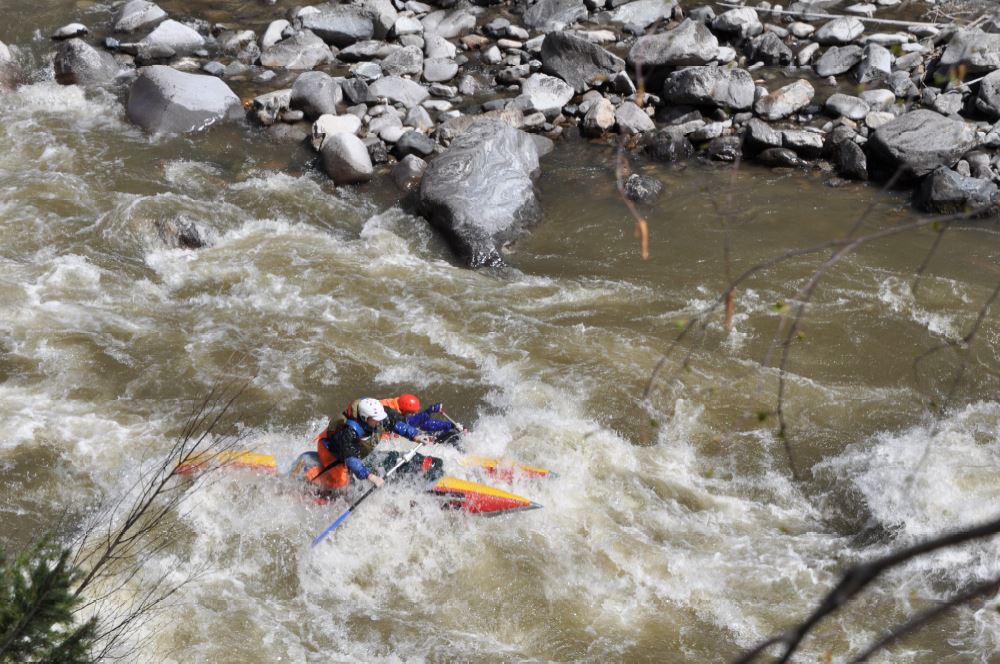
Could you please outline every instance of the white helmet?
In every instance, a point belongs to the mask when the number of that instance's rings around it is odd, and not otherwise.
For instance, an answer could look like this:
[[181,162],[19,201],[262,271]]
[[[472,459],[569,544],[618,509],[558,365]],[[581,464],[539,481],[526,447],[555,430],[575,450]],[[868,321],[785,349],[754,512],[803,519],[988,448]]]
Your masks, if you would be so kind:
[[380,422],[387,417],[386,411],[382,405],[378,400],[371,398],[363,398],[358,402],[357,411],[359,416],[363,421],[370,417]]

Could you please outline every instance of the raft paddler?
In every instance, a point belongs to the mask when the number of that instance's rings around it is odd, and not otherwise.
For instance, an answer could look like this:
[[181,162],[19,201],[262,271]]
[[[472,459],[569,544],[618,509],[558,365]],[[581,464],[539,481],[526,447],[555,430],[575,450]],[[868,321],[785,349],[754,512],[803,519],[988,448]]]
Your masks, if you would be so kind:
[[393,409],[401,413],[405,417],[408,424],[416,428],[433,434],[438,442],[452,442],[462,430],[451,421],[434,418],[435,414],[444,412],[443,403],[433,403],[422,411],[419,398],[412,394],[406,393],[394,398],[382,399],[381,402],[386,408]]
[[397,410],[388,411],[377,399],[363,398],[352,402],[337,418],[332,418],[327,430],[317,438],[317,450],[321,466],[318,473],[309,479],[326,489],[338,489],[348,485],[351,475],[360,480],[367,480],[379,487],[385,482],[380,476],[370,471],[362,461],[376,446],[384,433],[394,433],[416,442],[431,443],[435,442],[433,437],[408,424]]

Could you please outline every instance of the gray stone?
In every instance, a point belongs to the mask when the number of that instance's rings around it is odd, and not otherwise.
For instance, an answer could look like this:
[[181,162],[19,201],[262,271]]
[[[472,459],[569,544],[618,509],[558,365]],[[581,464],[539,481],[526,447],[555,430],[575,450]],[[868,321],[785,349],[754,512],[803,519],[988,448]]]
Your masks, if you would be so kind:
[[881,180],[887,179],[900,169],[904,178],[920,177],[929,173],[940,166],[951,166],[977,143],[975,128],[959,120],[952,119],[926,109],[918,109],[902,115],[875,131],[867,143],[870,171],[874,166]]
[[998,186],[993,182],[964,176],[948,168],[942,166],[934,170],[931,175],[925,178],[920,188],[915,194],[914,201],[917,207],[923,210],[942,213],[966,210],[978,210],[995,207],[998,199]]
[[835,76],[845,73],[860,62],[863,57],[863,52],[861,47],[854,45],[840,47],[835,46],[830,48],[820,57],[815,66],[817,74],[824,77]]
[[560,114],[563,106],[574,96],[574,88],[558,78],[544,74],[537,73],[530,76],[522,85],[522,97],[526,97],[529,109],[544,113],[548,119]]
[[414,106],[408,111],[403,123],[407,126],[413,127],[418,130],[428,132],[434,128],[434,123],[426,109],[422,106]]
[[1000,71],[995,71],[986,76],[981,82],[975,103],[977,109],[993,121],[1000,119]]
[[131,0],[123,5],[113,19],[115,32],[132,32],[152,27],[167,18],[167,14],[159,6],[146,0]]
[[118,64],[112,55],[102,51],[98,51],[80,39],[73,38],[59,43],[53,62],[56,81],[64,85],[71,85],[75,84],[84,86],[99,85],[113,81],[120,71]]
[[539,0],[524,13],[523,18],[524,25],[531,29],[546,33],[561,30],[570,25],[587,17],[588,13],[585,3],[581,0]]
[[183,73],[170,67],[158,65],[140,69],[139,74],[130,90],[126,111],[129,119],[134,123],[154,134],[181,133],[200,130],[218,122],[234,120],[244,116],[241,100],[222,80],[212,76]]
[[793,53],[774,32],[767,32],[752,39],[750,46],[750,56],[752,60],[763,62],[768,65],[787,65],[792,63]]
[[663,99],[673,104],[684,105],[712,106],[740,110],[748,109],[753,105],[755,88],[752,77],[746,70],[735,68],[722,68],[713,66],[687,68],[672,73],[667,77],[663,90]]
[[649,135],[643,146],[643,152],[653,161],[668,162],[680,161],[691,157],[694,153],[694,146],[685,136],[682,132],[671,127]]
[[734,162],[742,158],[741,141],[738,136],[723,136],[710,141],[705,150],[705,156],[709,159],[715,161]]
[[358,62],[351,65],[348,75],[361,79],[368,83],[375,81],[383,76],[383,72],[380,66],[373,62]]
[[312,32],[304,30],[262,51],[260,58],[261,65],[268,67],[276,67],[297,70],[309,70],[332,60],[333,56],[325,42]]
[[872,130],[877,129],[891,121],[896,117],[893,113],[881,111],[873,111],[866,115],[864,122],[865,122],[865,126]]
[[939,68],[949,69],[963,66],[968,74],[985,74],[1000,68],[1000,34],[984,33],[979,31],[959,30],[953,35],[938,64]]
[[754,105],[754,112],[765,120],[773,121],[787,117],[809,104],[815,93],[814,88],[805,79],[800,79],[756,101]]
[[834,165],[839,175],[847,179],[864,181],[868,178],[866,154],[852,139],[839,142],[834,149]]
[[762,151],[756,156],[756,160],[763,165],[772,168],[798,168],[807,165],[794,151],[788,148],[775,147],[771,147]]
[[662,193],[664,189],[663,183],[659,180],[651,176],[636,173],[632,173],[624,182],[624,190],[627,197],[634,201],[647,204],[655,203]]
[[280,19],[271,22],[268,26],[260,41],[260,47],[262,51],[269,48],[283,39],[285,30],[290,28],[290,23],[286,20]]
[[427,89],[415,82],[395,76],[390,76],[382,78],[368,86],[368,92],[371,97],[384,98],[394,103],[399,103],[408,108],[419,104],[429,97]]
[[644,29],[657,22],[670,18],[677,4],[676,0],[636,0],[617,7],[611,15],[611,22],[623,25],[632,25]]
[[962,94],[957,92],[950,92],[936,96],[930,106],[936,111],[944,115],[958,115],[964,106],[964,102]]
[[425,35],[424,53],[426,58],[430,59],[449,58],[454,58],[457,53],[456,46],[440,35],[435,34]]
[[391,172],[391,176],[394,182],[399,189],[405,192],[411,191],[417,188],[427,168],[427,163],[419,157],[413,154],[409,154],[397,163],[393,168]]
[[269,126],[277,122],[280,116],[290,108],[291,89],[283,89],[257,96],[253,101],[251,109],[253,115],[262,125]]
[[404,133],[396,143],[393,152],[398,159],[413,154],[423,158],[428,157],[434,153],[436,144],[434,140],[422,133],[414,130],[411,130]]
[[51,39],[55,41],[63,41],[69,39],[82,37],[89,33],[89,31],[86,26],[81,23],[72,23],[61,27],[51,34]]
[[577,93],[581,93],[594,85],[607,79],[624,69],[625,65],[623,60],[594,44],[566,32],[550,32],[543,40],[541,54],[543,72],[560,78],[573,87]]
[[302,17],[302,26],[315,34],[328,44],[341,48],[346,47],[357,42],[371,39],[375,34],[375,25],[373,13],[360,7],[352,5],[323,5],[321,10]]
[[854,120],[863,120],[870,110],[870,108],[866,102],[859,98],[839,93],[836,93],[827,99],[824,105],[825,110],[836,116],[842,116]]
[[782,140],[782,147],[791,149],[801,156],[810,159],[818,158],[822,152],[824,143],[822,135],[811,131],[788,129],[781,130]]
[[311,145],[317,151],[321,151],[324,144],[328,137],[338,133],[359,134],[363,122],[355,115],[351,114],[340,115],[326,114],[319,117],[313,124],[311,128]]
[[429,82],[439,83],[452,80],[457,74],[459,69],[458,65],[454,60],[447,58],[429,58],[423,61],[423,79]]
[[851,43],[860,37],[864,33],[864,23],[855,17],[843,17],[831,20],[817,30],[813,37],[816,42],[826,45],[842,45]]
[[604,134],[613,129],[615,122],[615,110],[611,102],[602,97],[598,99],[590,106],[585,115],[581,124],[581,132],[587,136],[599,136]]
[[782,145],[782,134],[766,123],[756,118],[749,119],[744,136],[744,150],[751,154],[771,148],[780,148]]
[[469,267],[502,266],[501,247],[521,233],[525,227],[541,218],[541,207],[535,193],[532,180],[539,167],[538,148],[530,136],[497,120],[479,120],[451,142],[450,148],[431,162],[420,184],[419,204],[422,215],[444,235],[456,252]]
[[422,19],[425,35],[434,34],[446,39],[453,39],[469,33],[476,28],[476,16],[466,9],[459,9],[451,11],[442,10],[431,13]]
[[640,37],[629,51],[627,61],[629,71],[635,71],[638,66],[652,89],[656,89],[661,85],[668,68],[692,65],[703,65],[711,63],[719,52],[718,40],[703,24],[687,19],[677,27],[666,32]]
[[381,61],[380,66],[386,76],[396,76],[411,75],[418,76],[422,73],[424,60],[422,50],[414,46],[409,46],[395,50]]
[[763,32],[763,26],[755,9],[747,6],[726,11],[716,17],[711,23],[712,31],[741,38],[747,38],[759,35]]
[[379,40],[365,40],[357,42],[339,50],[337,54],[337,59],[342,62],[348,63],[378,59],[384,59],[402,47]]
[[191,54],[195,51],[204,47],[205,43],[204,38],[195,30],[170,18],[161,23],[146,37],[139,42],[140,53],[165,49],[170,49],[178,56]]
[[372,178],[374,171],[371,157],[365,144],[356,136],[343,132],[327,136],[322,146],[321,153],[324,168],[330,178],[337,184],[353,184],[365,182]]
[[919,91],[915,84],[907,73],[902,71],[897,71],[892,73],[886,81],[886,86],[893,92],[896,97],[905,98],[914,98],[919,96]]
[[872,110],[879,111],[888,111],[894,107],[896,100],[896,96],[892,91],[884,89],[864,90],[858,95]]
[[339,85],[328,74],[318,71],[309,71],[299,75],[292,86],[290,96],[290,107],[294,109],[301,109],[309,119],[313,120],[325,114],[337,114],[337,105],[343,102],[343,94]]
[[633,102],[625,102],[615,110],[615,117],[620,133],[624,135],[630,135],[639,134],[651,131],[655,129],[655,125],[647,113]]
[[861,60],[852,71],[852,76],[858,83],[867,83],[885,79],[891,74],[893,57],[889,51],[879,44],[869,43],[864,47]]

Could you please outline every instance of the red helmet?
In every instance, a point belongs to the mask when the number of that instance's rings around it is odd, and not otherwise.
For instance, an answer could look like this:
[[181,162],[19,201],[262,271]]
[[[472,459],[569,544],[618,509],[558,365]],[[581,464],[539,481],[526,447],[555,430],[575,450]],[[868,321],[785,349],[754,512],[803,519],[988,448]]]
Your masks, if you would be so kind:
[[420,408],[420,401],[414,394],[403,394],[398,397],[397,402],[399,406],[400,410],[403,414],[411,414],[419,412]]

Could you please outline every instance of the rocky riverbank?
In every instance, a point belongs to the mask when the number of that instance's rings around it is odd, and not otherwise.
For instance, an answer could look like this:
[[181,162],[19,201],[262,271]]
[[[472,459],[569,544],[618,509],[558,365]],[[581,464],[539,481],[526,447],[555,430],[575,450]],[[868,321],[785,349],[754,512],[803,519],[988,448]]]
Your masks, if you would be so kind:
[[[172,16],[148,0],[129,0],[106,25],[69,24],[55,31],[54,75],[67,85],[119,86],[129,120],[153,134],[195,132],[221,122],[243,121],[248,131],[266,131],[284,142],[310,142],[328,176],[339,186],[365,182],[383,168],[470,267],[502,264],[501,246],[542,216],[533,185],[543,155],[568,132],[623,143],[640,158],[663,161],[701,158],[731,163],[745,158],[772,167],[817,168],[829,172],[831,186],[850,178],[913,187],[915,205],[927,211],[992,208],[1000,195],[1000,36],[989,21],[973,27],[886,20],[875,17],[898,0],[846,5],[831,0],[740,6],[718,3],[684,8],[674,0],[551,0],[468,3],[442,0],[433,5],[413,0],[358,0],[289,9],[274,18],[262,33],[188,16]],[[15,87],[20,79],[16,55],[0,42],[0,87]],[[657,190],[656,183],[635,182],[625,189],[639,198]],[[255,90],[242,104],[234,89]]]

